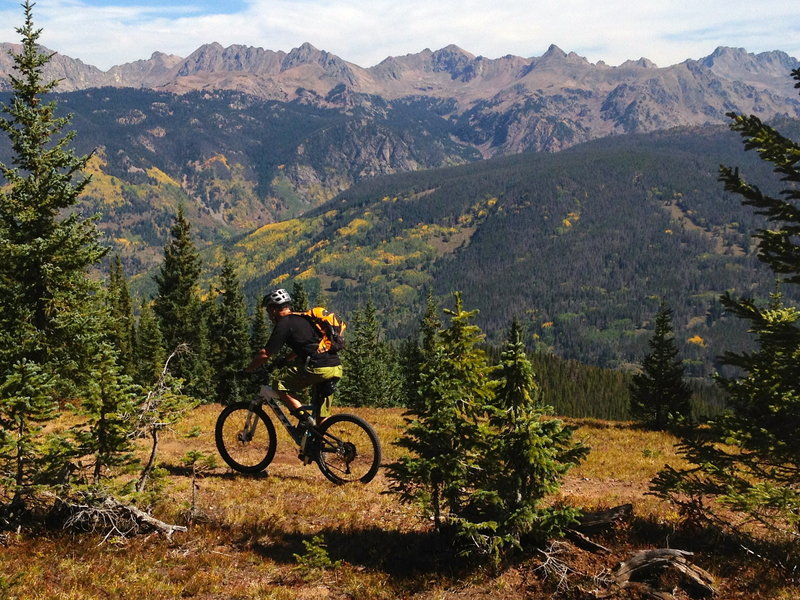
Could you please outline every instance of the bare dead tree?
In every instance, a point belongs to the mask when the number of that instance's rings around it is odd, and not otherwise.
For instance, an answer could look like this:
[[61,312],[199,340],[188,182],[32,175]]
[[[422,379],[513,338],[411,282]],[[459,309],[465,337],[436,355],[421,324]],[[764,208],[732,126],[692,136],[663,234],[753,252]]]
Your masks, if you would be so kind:
[[148,460],[141,471],[136,486],[137,493],[143,491],[155,466],[160,438],[160,432],[177,422],[184,413],[196,405],[196,401],[187,396],[180,393],[180,381],[172,378],[169,371],[169,363],[176,356],[190,350],[186,344],[180,344],[166,360],[163,368],[159,377],[141,405],[137,417],[137,424],[132,434],[135,438],[149,437],[152,441]]

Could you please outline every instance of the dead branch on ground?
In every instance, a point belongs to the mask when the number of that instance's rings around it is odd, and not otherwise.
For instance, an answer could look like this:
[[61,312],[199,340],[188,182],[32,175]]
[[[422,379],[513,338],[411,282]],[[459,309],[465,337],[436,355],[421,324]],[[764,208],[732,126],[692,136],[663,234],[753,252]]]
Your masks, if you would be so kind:
[[104,541],[111,537],[129,537],[140,534],[154,532],[160,533],[169,539],[175,531],[187,531],[187,527],[165,523],[134,506],[123,503],[112,497],[106,497],[100,502],[88,502],[81,504],[59,499],[63,510],[67,511],[69,515],[64,524],[65,528],[77,529],[96,533],[101,532],[105,534]]
[[694,555],[690,552],[676,549],[663,548],[640,551],[619,564],[614,575],[614,582],[621,588],[635,587],[655,598],[662,599],[673,599],[672,594],[665,590],[657,588],[653,582],[657,581],[659,577],[669,571],[678,574],[683,588],[688,592],[696,597],[709,597],[716,593],[713,577],[706,571],[690,563],[686,557]]

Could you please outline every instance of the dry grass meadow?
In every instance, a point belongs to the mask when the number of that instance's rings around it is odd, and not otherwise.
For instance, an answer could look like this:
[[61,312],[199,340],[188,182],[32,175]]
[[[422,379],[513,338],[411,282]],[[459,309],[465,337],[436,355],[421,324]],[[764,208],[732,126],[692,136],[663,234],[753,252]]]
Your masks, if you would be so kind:
[[[800,597],[800,591],[778,573],[706,533],[682,531],[676,511],[646,493],[649,480],[666,462],[677,463],[670,434],[643,431],[625,423],[580,421],[577,435],[593,448],[588,460],[568,476],[557,500],[592,510],[628,503],[635,505],[633,518],[591,538],[612,550],[611,554],[591,553],[565,541],[548,550],[564,569],[563,575],[542,566],[545,555],[531,548],[502,569],[470,568],[453,561],[430,533],[430,524],[412,507],[401,505],[389,490],[383,471],[369,485],[334,486],[313,465],[302,466],[287,435],[280,430],[278,453],[267,474],[243,476],[226,469],[220,459],[198,480],[195,517],[169,540],[157,533],[125,539],[49,530],[34,536],[21,533],[4,536],[0,545],[0,599],[45,600],[154,599],[379,599],[412,598],[422,600],[464,599],[646,597],[630,591],[611,593],[604,582],[617,564],[639,549],[669,547],[694,551],[692,561],[713,574],[720,599],[791,599]],[[193,450],[217,457],[212,433],[219,406],[203,406],[193,411],[164,441],[161,448],[162,489],[152,514],[169,523],[186,524],[192,499],[192,478],[181,457]],[[385,464],[397,458],[398,449],[392,444],[403,428],[402,410],[359,409],[352,410],[372,423],[381,437]],[[690,598],[683,589],[676,589],[675,598]],[[192,429],[201,435],[186,436]]]

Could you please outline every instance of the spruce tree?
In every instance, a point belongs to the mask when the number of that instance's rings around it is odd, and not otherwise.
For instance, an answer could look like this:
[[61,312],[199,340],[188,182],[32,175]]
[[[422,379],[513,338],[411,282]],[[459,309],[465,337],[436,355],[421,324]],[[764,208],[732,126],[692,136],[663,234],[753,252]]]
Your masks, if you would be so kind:
[[137,350],[135,358],[136,370],[134,380],[143,387],[148,387],[154,384],[161,375],[167,355],[165,350],[163,336],[157,319],[149,302],[143,302],[141,307],[137,332]]
[[190,224],[185,215],[183,207],[179,205],[174,224],[171,229],[171,240],[165,245],[163,263],[155,277],[158,290],[153,307],[159,319],[159,323],[167,348],[171,351],[179,345],[194,341],[197,336],[197,318],[199,314],[199,294],[197,289],[201,268],[201,261],[191,236]]
[[75,132],[63,133],[71,118],[56,116],[56,102],[44,100],[58,83],[43,79],[43,71],[52,56],[40,52],[37,41],[42,31],[33,27],[32,4],[26,0],[23,5],[25,22],[17,31],[23,37],[20,53],[11,53],[15,72],[11,76],[12,95],[9,104],[3,104],[0,129],[10,137],[11,164],[0,164],[4,181],[0,187],[0,426],[0,477],[3,493],[10,501],[12,512],[29,504],[40,485],[56,485],[65,481],[67,461],[76,452],[66,437],[52,430],[46,434],[45,424],[59,413],[59,399],[79,396],[82,386],[93,377],[93,359],[104,336],[95,323],[98,286],[86,274],[105,254],[93,219],[82,218],[74,208],[88,180],[80,176],[89,156],[76,156],[70,146]]
[[404,342],[401,346],[399,353],[399,363],[402,391],[400,405],[411,406],[417,396],[416,391],[418,386],[421,367],[426,362],[426,358],[432,354],[436,345],[441,323],[438,316],[439,307],[429,290],[426,296],[426,307],[419,325],[419,331]]
[[264,348],[269,338],[269,328],[265,310],[260,303],[256,307],[252,319],[250,333],[250,347],[251,355],[258,353],[260,349]]
[[216,381],[216,400],[223,404],[229,404],[240,400],[244,390],[240,389],[239,374],[250,360],[251,356],[244,299],[232,262],[226,257],[222,269],[220,298],[212,319],[211,360]]
[[[686,468],[667,468],[652,482],[656,492],[680,505],[690,514],[703,516],[744,535],[742,523],[754,521],[771,532],[773,540],[790,540],[789,551],[780,560],[793,570],[800,564],[800,447],[797,443],[797,433],[800,429],[800,309],[790,305],[777,293],[765,307],[751,300],[726,294],[721,301],[729,313],[747,321],[758,345],[752,352],[725,352],[724,362],[739,368],[742,376],[718,379],[727,394],[728,411],[712,424],[711,435],[683,440],[680,450],[690,466]],[[731,114],[733,130],[740,133],[747,149],[756,150],[762,159],[771,163],[784,188],[777,196],[766,194],[743,178],[736,168],[722,167],[719,176],[726,190],[742,196],[743,202],[767,217],[771,227],[756,231],[754,236],[758,243],[758,257],[788,285],[800,284],[800,207],[800,186],[800,144],[785,137],[753,116]],[[799,68],[791,73],[800,88]]]
[[105,344],[100,347],[95,359],[95,366],[92,379],[84,390],[82,401],[78,408],[78,414],[84,417],[84,421],[73,429],[80,444],[79,455],[91,459],[89,480],[92,485],[97,486],[111,474],[111,469],[133,465],[135,461],[134,448],[132,437],[135,426],[135,414],[141,398],[141,388],[133,384],[131,378],[123,373],[117,362],[117,354],[111,344]]
[[294,311],[299,312],[305,311],[309,309],[309,302],[307,293],[303,284],[299,281],[294,281],[290,294],[292,298],[292,307]]
[[542,403],[539,389],[530,360],[526,354],[521,327],[515,321],[511,327],[501,355],[499,368],[496,372],[497,387],[489,412],[489,433],[481,451],[480,468],[476,473],[474,491],[468,501],[461,527],[461,536],[471,541],[476,551],[498,561],[514,548],[520,548],[525,538],[533,538],[537,543],[561,535],[564,528],[576,519],[577,510],[570,507],[546,504],[545,499],[557,491],[565,474],[584,459],[589,450],[586,446],[572,440],[573,428],[566,426],[561,420],[547,417],[553,410]]
[[396,444],[410,452],[388,467],[391,489],[399,494],[402,502],[419,504],[432,517],[436,531],[454,533],[463,514],[479,467],[476,450],[484,444],[484,432],[480,417],[492,394],[491,369],[485,352],[478,347],[484,338],[479,328],[471,323],[477,312],[464,310],[460,293],[455,293],[455,310],[445,310],[451,319],[448,327],[440,331],[424,354],[424,361],[420,366],[417,384],[406,415],[406,428]]
[[111,317],[110,328],[112,341],[117,353],[119,363],[126,375],[134,376],[136,369],[135,361],[136,347],[136,327],[131,297],[120,258],[116,255],[111,264],[107,291],[108,307]]
[[201,261],[191,235],[191,228],[182,206],[179,206],[171,232],[171,239],[164,247],[164,261],[155,277],[158,291],[153,304],[167,353],[172,354],[176,349],[181,348],[170,365],[173,376],[186,380],[188,392],[202,398],[207,394],[211,386],[208,378],[210,374],[207,361],[207,330],[198,290]]
[[3,105],[0,127],[11,139],[12,165],[0,164],[5,183],[0,189],[0,320],[4,340],[0,348],[0,368],[6,373],[20,360],[32,361],[70,381],[80,381],[85,374],[90,352],[85,346],[87,321],[82,316],[86,306],[93,303],[98,286],[86,276],[88,268],[96,264],[107,250],[101,246],[94,219],[84,219],[73,209],[88,180],[80,176],[89,156],[75,156],[69,146],[76,132],[61,133],[71,120],[67,117],[56,117],[56,101],[45,102],[44,96],[56,87],[58,81],[44,81],[42,71],[52,56],[40,53],[37,43],[41,30],[34,29],[31,3],[25,1],[25,25],[17,30],[22,36],[22,48],[19,54],[12,54],[16,74],[11,75],[13,95],[8,105]]
[[344,366],[344,375],[338,388],[340,396],[349,404],[355,406],[366,406],[385,407],[398,405],[402,393],[401,383],[395,361],[386,342],[382,338],[382,333],[373,301],[370,296],[362,309],[355,311],[347,330],[347,346],[341,354]]
[[678,351],[673,334],[672,311],[663,300],[655,317],[654,333],[649,342],[650,351],[644,358],[640,372],[634,375],[630,387],[630,410],[632,415],[650,427],[662,430],[671,424],[684,423],[691,420],[691,390],[684,380],[684,369],[683,362],[678,356]]
[[196,340],[193,344],[187,345],[186,362],[190,365],[191,369],[186,376],[187,382],[186,389],[188,394],[204,402],[213,402],[216,396],[215,375],[211,360],[213,355],[211,349],[213,320],[217,312],[217,307],[213,300],[213,295],[209,293],[206,300],[199,302],[199,315],[196,334]]

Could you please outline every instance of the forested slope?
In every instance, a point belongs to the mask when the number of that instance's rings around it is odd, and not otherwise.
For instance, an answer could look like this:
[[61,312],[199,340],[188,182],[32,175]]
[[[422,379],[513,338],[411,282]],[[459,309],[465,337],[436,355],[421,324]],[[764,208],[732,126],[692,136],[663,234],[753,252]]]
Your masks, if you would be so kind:
[[764,299],[774,288],[771,274],[758,266],[749,238],[759,219],[723,192],[716,175],[720,164],[739,164],[755,183],[769,175],[756,158],[741,151],[739,139],[722,127],[603,139],[556,154],[527,154],[451,168],[374,179],[354,187],[304,217],[261,228],[230,246],[252,298],[265,288],[299,279],[313,292],[321,289],[345,313],[361,303],[368,292],[383,311],[391,335],[404,335],[416,320],[427,287],[443,298],[453,290],[463,290],[466,306],[480,308],[479,325],[496,341],[512,317],[519,317],[529,328],[532,346],[598,365],[615,367],[639,360],[651,332],[647,328],[663,296],[674,309],[676,331],[693,375],[707,374],[722,349],[741,346],[746,338],[735,323],[723,317],[716,297],[726,289]]
[[[142,89],[99,88],[52,95],[60,115],[73,114],[71,126],[78,133],[73,143],[77,154],[94,153],[88,169],[94,180],[84,194],[79,208],[86,214],[100,214],[99,224],[115,254],[119,252],[129,274],[156,266],[178,204],[183,204],[193,223],[200,245],[205,246],[313,208],[360,180],[385,174],[464,163],[480,159],[477,149],[452,140],[453,125],[441,115],[447,103],[424,99],[399,100],[390,104],[378,98],[363,96],[346,111],[309,104],[301,100],[285,102],[263,100],[240,92],[222,91],[193,92],[182,95]],[[11,149],[6,139],[0,139],[0,162],[9,161]],[[9,101],[9,94],[0,92],[0,103]],[[333,90],[331,100],[343,90]]]

